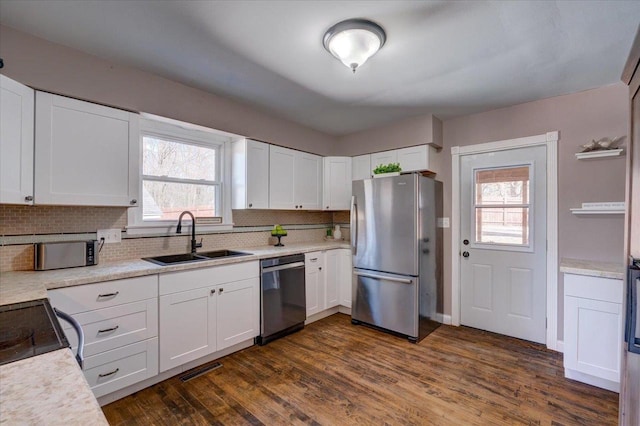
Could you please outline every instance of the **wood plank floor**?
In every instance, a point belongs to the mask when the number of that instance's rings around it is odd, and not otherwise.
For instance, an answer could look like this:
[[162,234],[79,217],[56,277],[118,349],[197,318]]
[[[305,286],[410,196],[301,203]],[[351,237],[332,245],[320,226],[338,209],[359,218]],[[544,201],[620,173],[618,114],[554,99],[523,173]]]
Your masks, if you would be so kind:
[[337,314],[307,326],[303,331],[260,347],[254,346],[221,359],[223,367],[184,383],[174,377],[102,408],[111,425],[185,424],[254,425],[306,424],[335,425],[365,424],[386,425],[501,425],[524,424],[560,425],[616,425],[618,413],[618,394],[563,378],[562,355],[548,350],[540,345],[469,328],[442,326],[418,344],[365,327],[351,325],[349,316]]

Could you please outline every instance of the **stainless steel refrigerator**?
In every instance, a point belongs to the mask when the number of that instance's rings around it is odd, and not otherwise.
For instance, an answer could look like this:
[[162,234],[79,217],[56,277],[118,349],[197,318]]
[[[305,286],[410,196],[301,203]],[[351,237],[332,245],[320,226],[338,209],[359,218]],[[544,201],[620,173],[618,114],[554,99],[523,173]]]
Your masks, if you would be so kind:
[[406,336],[413,342],[418,341],[437,328],[442,321],[442,229],[437,226],[438,218],[442,216],[442,183],[418,174],[407,174],[398,176],[377,178],[354,181],[351,211],[351,236],[354,269],[352,301],[352,322],[366,324]]

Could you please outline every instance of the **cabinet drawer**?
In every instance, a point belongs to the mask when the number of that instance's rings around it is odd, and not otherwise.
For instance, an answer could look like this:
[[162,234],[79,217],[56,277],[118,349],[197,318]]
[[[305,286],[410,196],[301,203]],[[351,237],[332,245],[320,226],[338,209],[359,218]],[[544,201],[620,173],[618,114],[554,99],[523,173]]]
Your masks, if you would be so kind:
[[591,299],[621,304],[623,297],[623,284],[622,280],[564,273],[564,292],[565,296],[571,296]]
[[84,367],[84,375],[95,396],[99,397],[110,393],[151,377],[158,375],[158,338],[148,340],[129,345],[93,356],[85,358]]
[[[158,300],[155,298],[97,310],[74,314],[73,316],[82,326],[85,336],[85,346],[84,351],[85,357],[158,336]],[[66,335],[74,350],[77,345],[77,335],[70,325],[65,321],[61,321]]]
[[161,274],[159,280],[159,290],[161,295],[207,287],[217,286],[216,285],[258,277],[259,277],[259,265],[258,261],[251,261],[227,265]]
[[148,276],[124,279],[57,289],[48,291],[49,298],[53,306],[69,314],[83,312],[158,297],[158,275]]

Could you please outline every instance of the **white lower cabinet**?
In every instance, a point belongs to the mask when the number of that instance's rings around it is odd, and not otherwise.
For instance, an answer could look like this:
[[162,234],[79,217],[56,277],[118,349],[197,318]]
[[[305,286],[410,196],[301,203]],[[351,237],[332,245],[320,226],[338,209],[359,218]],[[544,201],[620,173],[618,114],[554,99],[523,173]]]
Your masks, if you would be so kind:
[[259,334],[259,269],[258,262],[247,262],[223,266],[168,273],[160,275],[160,325],[159,329],[160,343],[160,373],[255,337]]
[[[47,293],[53,306],[69,314],[81,324],[85,334],[85,356],[83,372],[95,396],[99,397],[152,377],[158,374],[158,275],[152,275],[143,277],[124,279],[52,290]],[[64,321],[60,321],[66,336],[75,352],[77,344],[77,336],[71,326]]]
[[85,358],[83,372],[88,383],[96,397],[100,397],[154,376],[158,374],[158,338],[152,338]]
[[307,318],[324,310],[325,279],[325,275],[323,270],[325,257],[323,252],[313,252],[305,253],[305,282]]
[[323,311],[340,305],[351,308],[351,288],[352,272],[351,249],[334,249],[323,251],[305,253],[307,318]]
[[621,280],[579,275],[564,273],[564,364],[566,377],[610,390],[619,392],[621,352],[621,340],[623,335],[622,306],[623,285]]
[[213,288],[204,288],[167,295],[160,296],[160,372],[165,371],[214,352],[216,348],[216,311],[215,287]]
[[351,308],[352,300],[352,281],[353,277],[352,268],[352,253],[350,249],[338,249],[338,270],[337,277],[340,294],[340,300],[339,304],[347,308]]

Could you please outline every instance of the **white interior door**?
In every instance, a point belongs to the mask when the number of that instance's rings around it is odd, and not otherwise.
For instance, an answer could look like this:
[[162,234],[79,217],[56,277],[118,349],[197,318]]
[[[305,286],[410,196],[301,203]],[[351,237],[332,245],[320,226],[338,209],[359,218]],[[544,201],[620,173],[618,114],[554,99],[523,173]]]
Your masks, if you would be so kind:
[[461,156],[460,181],[460,232],[461,259],[460,264],[461,324],[540,343],[546,342],[546,146],[537,146]]

